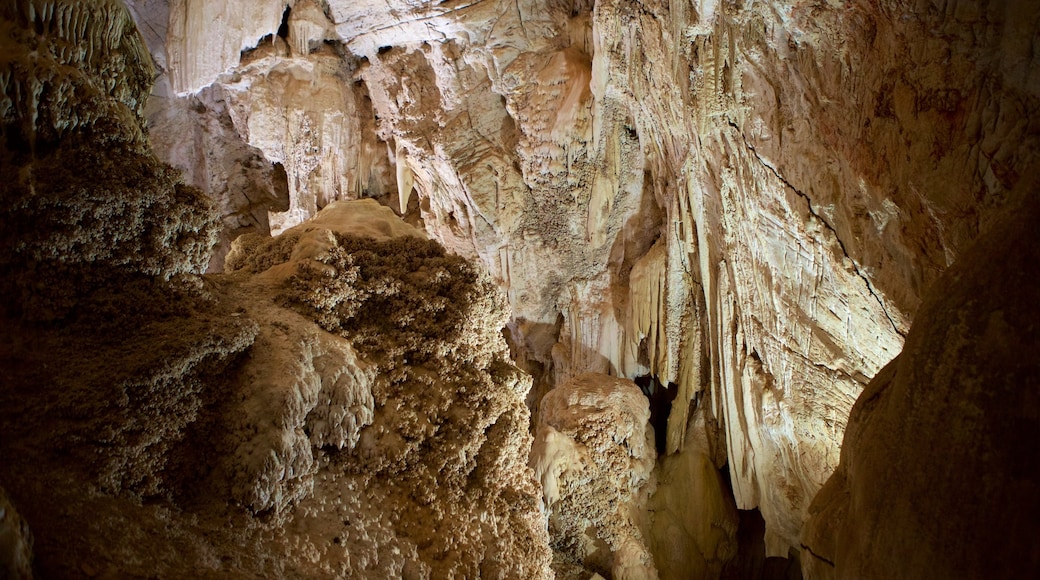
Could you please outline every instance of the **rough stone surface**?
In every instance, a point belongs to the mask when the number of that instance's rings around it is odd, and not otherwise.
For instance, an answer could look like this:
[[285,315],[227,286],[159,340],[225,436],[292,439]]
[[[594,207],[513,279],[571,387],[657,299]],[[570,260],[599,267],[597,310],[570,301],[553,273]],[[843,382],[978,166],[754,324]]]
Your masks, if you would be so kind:
[[0,487],[0,564],[0,571],[5,579],[20,580],[32,578],[32,562],[33,558],[32,543],[32,535],[27,523],[17,511],[4,490]]
[[[531,380],[509,363],[500,329],[506,318],[502,296],[474,267],[399,221],[370,238],[334,217],[352,213],[341,203],[278,242],[246,248],[242,267],[228,274],[174,280],[144,279],[120,293],[81,302],[60,329],[6,319],[0,361],[6,377],[0,395],[5,436],[0,448],[4,484],[24,508],[36,534],[37,568],[44,575],[257,575],[402,577],[549,577],[550,554],[534,474],[527,464],[529,412],[523,402]],[[378,211],[361,207],[367,227],[378,223]],[[70,524],[83,530],[71,544],[65,532]],[[352,202],[391,211],[371,200]]]
[[[114,3],[38,2],[18,2],[0,43],[20,42],[37,12],[46,31],[91,30],[86,42],[43,42],[40,55],[67,53],[77,67],[29,69],[3,51],[12,79],[51,79],[24,86],[3,76],[5,99],[0,104],[7,142],[54,141],[69,127],[91,126],[141,148],[145,113],[155,129],[148,136],[165,162],[188,172],[190,182],[212,198],[222,220],[221,249],[208,267],[217,270],[233,235],[249,231],[238,249],[256,249],[268,227],[286,231],[336,200],[372,197],[407,214],[448,250],[479,261],[506,293],[511,315],[508,340],[518,365],[535,375],[530,408],[554,387],[588,371],[628,378],[649,377],[674,396],[667,422],[661,476],[699,466],[727,467],[735,507],[762,512],[767,555],[786,556],[798,545],[809,502],[836,468],[848,413],[865,384],[899,352],[925,290],[998,216],[1010,195],[1036,168],[1040,135],[1040,58],[1034,49],[1040,7],[1035,2],[897,0],[833,2],[798,0],[650,0],[484,0],[476,2],[362,1],[128,0],[160,77],[149,109],[140,106],[151,75],[139,44],[127,41],[127,20]],[[729,551],[726,526],[716,535],[690,535],[710,569]],[[709,479],[703,477],[692,500],[726,523]],[[50,114],[73,91],[90,103],[69,116]],[[314,234],[313,247],[341,248],[338,236]],[[261,268],[269,253],[245,253],[248,268]],[[313,270],[352,268],[341,260]],[[106,82],[86,88],[96,71]]]
[[198,190],[183,183],[176,171],[156,159],[148,149],[143,130],[143,108],[152,71],[151,61],[125,8],[119,2],[41,2],[19,1],[0,8],[3,50],[0,73],[4,85],[0,111],[4,147],[0,151],[0,170],[8,178],[0,192],[0,288],[5,298],[3,308],[17,315],[44,320],[62,317],[80,298],[126,278],[145,276],[172,277],[201,271],[208,260],[217,232],[210,201]]
[[732,497],[715,465],[708,442],[708,430],[705,419],[706,414],[703,409],[693,419],[681,452],[661,458],[656,473],[656,488],[648,504],[651,523],[649,540],[661,579],[702,578],[719,578],[725,566],[736,557],[748,557],[737,552],[737,538],[738,518]]
[[[3,170],[13,178],[0,200],[0,299],[0,466],[0,554],[19,576],[30,562],[24,521],[33,529],[34,571],[44,577],[549,577],[551,556],[534,475],[526,460],[532,442],[525,399],[532,381],[509,361],[501,329],[508,317],[503,296],[485,274],[371,200],[334,204],[277,239],[243,235],[231,254],[226,274],[201,276],[217,238],[217,216],[202,193],[180,182],[177,172],[152,157],[143,128],[142,104],[151,67],[129,14],[120,3],[25,0],[3,8]],[[293,30],[310,34],[306,19]]]
[[653,446],[653,430],[648,428],[649,412],[647,401],[634,382],[588,372],[554,389],[542,398],[531,462],[541,483],[554,548],[563,559],[615,578],[657,578],[657,571],[640,527],[646,501],[646,490],[656,457]]
[[1040,217],[1035,184],[1024,192],[1026,205],[983,237],[944,274],[919,310],[902,353],[873,380],[853,409],[842,450],[841,465],[811,505],[811,517],[804,533],[806,570],[811,578],[877,578],[888,577],[1009,578],[1031,576],[1040,568],[1040,541],[1035,533],[1040,504],[1036,493],[1040,470],[1034,460],[1040,450],[1040,364],[1029,354],[1040,342],[1040,244],[1036,226]]
[[432,4],[329,2],[330,21],[359,64],[357,73],[371,96],[381,137],[392,140],[400,200],[417,191],[427,229],[451,250],[479,258],[510,294],[516,345],[543,344],[545,332],[559,332],[557,346],[523,354],[538,376],[539,392],[587,370],[631,377],[650,373],[681,391],[669,436],[671,451],[681,448],[692,402],[700,395],[714,410],[713,458],[728,457],[737,506],[761,509],[767,523],[769,554],[785,556],[796,542],[808,502],[835,467],[846,417],[864,383],[898,352],[922,290],[984,226],[1034,156],[1035,119],[1023,113],[1036,103],[1037,82],[1024,44],[1002,38],[1028,39],[1036,25],[1031,8],[1000,2],[943,11],[910,2],[825,4],[794,2],[650,2],[546,3],[529,1]]

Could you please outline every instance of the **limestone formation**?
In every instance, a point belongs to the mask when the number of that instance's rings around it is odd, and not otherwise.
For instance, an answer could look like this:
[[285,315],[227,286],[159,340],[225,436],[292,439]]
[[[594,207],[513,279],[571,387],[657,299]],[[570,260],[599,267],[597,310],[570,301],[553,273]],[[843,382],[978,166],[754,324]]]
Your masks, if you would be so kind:
[[1035,491],[1040,472],[1035,461],[1040,440],[1040,398],[1037,391],[1040,366],[1030,353],[1040,340],[1037,306],[1040,302],[1040,255],[1036,225],[1040,216],[1035,177],[1019,194],[1026,204],[984,236],[947,271],[922,304],[901,355],[874,378],[853,410],[842,450],[841,465],[811,505],[811,518],[802,537],[808,578],[875,578],[888,577],[1009,578],[1030,576],[1040,569],[1040,544],[1035,533],[1040,504]]
[[142,127],[142,114],[153,65],[124,7],[119,2],[24,2],[3,7],[3,99],[0,103],[4,147],[0,154],[0,168],[9,178],[0,194],[0,284],[7,299],[3,308],[22,316],[44,320],[63,317],[78,299],[123,277],[153,276],[167,278],[199,271],[207,261],[216,233],[210,202],[197,190],[184,184],[174,170],[157,160],[148,150]]
[[[100,430],[111,454],[90,477],[100,486],[89,507],[120,522],[139,514],[112,497],[151,497],[193,473],[248,518],[270,518],[225,568],[215,547],[191,552],[209,568],[279,575],[360,571],[369,576],[546,574],[545,527],[552,529],[556,572],[719,576],[737,554],[750,509],[762,513],[766,556],[802,558],[808,574],[818,566],[801,548],[809,505],[827,480],[857,479],[837,469],[850,413],[864,388],[901,350],[927,290],[1003,214],[1036,171],[1040,147],[1040,4],[1014,1],[810,0],[484,0],[476,1],[360,0],[17,0],[0,7],[0,119],[7,186],[0,191],[0,291],[11,326],[8,353],[42,352],[31,340],[40,321],[78,321],[64,338],[39,338],[65,357],[81,332],[86,345],[118,361],[130,355],[93,328],[118,328],[128,304],[141,303],[126,343],[156,350],[106,384],[84,381],[117,401],[113,425]],[[595,372],[603,385],[637,381],[651,401],[647,414],[631,388],[624,425],[661,438],[630,463],[630,522],[600,521],[608,511],[553,474],[578,449],[585,427],[539,439],[540,483],[525,474],[529,423],[549,429],[572,379]],[[204,466],[188,468],[178,450],[200,444],[189,431],[236,416]],[[388,516],[371,505],[423,506],[429,527]],[[156,393],[160,383],[179,392],[150,407],[122,391]],[[404,475],[414,490],[427,489],[445,473],[441,495],[373,484]],[[155,513],[154,525],[194,537],[180,516]],[[575,526],[588,513],[597,513],[603,545]],[[812,550],[852,560],[813,530]],[[549,526],[531,502],[540,495],[554,499]],[[72,402],[44,416],[78,425]],[[250,370],[255,356],[280,362],[280,371]],[[218,410],[210,395],[226,390],[239,397]],[[564,422],[582,426],[606,411],[600,409]],[[167,570],[179,570],[172,550],[158,557]],[[441,542],[451,521],[465,540]],[[180,328],[194,328],[198,341],[174,339]],[[275,520],[293,533],[272,541]],[[366,521],[348,534],[336,521]],[[333,548],[313,539],[334,533]]]
[[649,409],[646,399],[633,382],[588,372],[554,389],[542,398],[531,462],[541,482],[554,549],[571,562],[614,578],[658,578],[657,570],[641,529],[647,489],[655,459],[652,429],[648,429]]
[[[529,413],[523,403],[531,381],[508,362],[500,330],[506,315],[499,291],[464,259],[451,255],[371,200],[337,204],[279,240],[240,249],[242,266],[229,274],[199,278],[142,280],[119,294],[80,302],[59,330],[31,323],[18,324],[2,355],[8,383],[2,391],[4,483],[25,506],[36,535],[38,568],[44,575],[183,575],[198,574],[397,577],[549,577],[550,554],[534,474],[527,465]],[[66,544],[65,521],[84,528],[78,543]],[[135,542],[112,541],[114,534],[138,538]],[[49,357],[61,357],[62,366],[48,365]]]
[[699,578],[719,578],[725,567],[737,558],[747,559],[749,554],[739,554],[737,541],[738,517],[733,500],[720,473],[716,470],[708,439],[707,414],[702,408],[693,418],[681,453],[661,457],[656,474],[656,488],[647,505],[651,522],[649,543],[662,579]]
[[[952,4],[945,10],[910,1],[815,4],[800,2],[483,2],[473,3],[331,2],[320,19],[310,3],[294,3],[288,22],[306,15],[308,40],[324,34],[345,46],[342,68],[354,75],[337,91],[370,96],[368,116],[341,125],[371,144],[383,140],[382,163],[395,169],[379,181],[402,211],[416,198],[429,234],[454,252],[479,259],[509,294],[515,351],[558,331],[554,347],[516,354],[536,376],[536,395],[589,370],[633,378],[649,374],[678,392],[669,423],[667,451],[680,451],[696,402],[711,407],[710,453],[717,468],[727,461],[737,506],[760,509],[766,519],[769,554],[786,556],[797,540],[807,504],[836,466],[847,414],[866,381],[897,354],[923,290],[987,224],[1036,155],[1036,78],[1025,40],[1035,35],[1035,5],[997,1],[978,6]],[[235,93],[250,95],[254,115],[305,107],[307,97],[272,98],[251,57],[214,46],[195,53],[212,64],[181,67],[181,91],[198,90],[224,75],[242,75]],[[244,14],[225,1],[226,18],[196,23],[198,40],[176,36],[174,52],[187,54],[193,42],[249,29],[279,66],[298,66],[302,46],[280,48],[274,4]],[[294,193],[293,207],[312,212],[311,198],[366,195],[327,184]],[[322,170],[346,166],[324,159]],[[378,138],[363,136],[370,121]],[[261,146],[272,161],[285,157]]]
[[501,329],[507,318],[504,297],[480,269],[443,248],[372,200],[335,203],[279,238],[243,235],[229,253],[228,274],[202,276],[217,238],[217,214],[201,192],[180,182],[178,173],[152,156],[143,128],[142,103],[150,64],[127,11],[115,2],[68,3],[26,0],[4,9],[4,142],[0,156],[13,181],[3,189],[0,371],[0,480],[22,518],[0,497],[0,543],[6,572],[27,573],[32,547],[35,572],[45,577],[207,576],[258,577],[549,577],[551,556],[533,472],[527,465],[529,412],[523,403],[532,382],[510,362]]

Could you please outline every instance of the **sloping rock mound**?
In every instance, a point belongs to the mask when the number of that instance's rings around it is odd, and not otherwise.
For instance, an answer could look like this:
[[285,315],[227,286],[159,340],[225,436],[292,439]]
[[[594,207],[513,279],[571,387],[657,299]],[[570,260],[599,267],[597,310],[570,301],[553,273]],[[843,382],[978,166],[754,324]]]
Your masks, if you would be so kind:
[[122,2],[20,1],[0,8],[1,167],[13,184],[0,190],[0,483],[19,510],[21,520],[0,499],[0,550],[13,556],[14,574],[22,574],[29,556],[24,521],[33,532],[34,570],[43,577],[548,577],[550,556],[534,472],[527,466],[529,413],[523,402],[532,382],[507,359],[504,299],[486,276],[371,201],[335,205],[276,240],[252,235],[236,244],[227,274],[201,277],[216,239],[216,217],[202,195],[152,156],[144,137],[140,105],[152,72]]
[[1040,363],[1034,354],[1040,346],[1040,242],[1036,227],[1040,214],[1034,187],[1025,208],[985,237],[942,277],[916,319],[902,353],[873,380],[854,407],[844,441],[840,466],[813,502],[804,538],[807,568],[812,578],[1031,578],[1040,568],[1040,542],[1035,532],[1040,512],[1040,468],[1035,461],[1040,451]]
[[[500,330],[506,316],[500,294],[473,266],[417,234],[378,239],[353,237],[312,225],[310,231],[286,235],[290,242],[257,244],[244,262],[269,264],[257,274],[245,268],[226,275],[141,282],[119,294],[83,303],[62,330],[30,322],[9,321],[1,360],[7,379],[0,390],[5,436],[0,448],[4,484],[19,502],[37,537],[38,569],[45,574],[185,575],[190,574],[400,576],[547,577],[550,552],[533,472],[527,465],[529,412],[523,402],[531,381],[508,362]],[[83,530],[73,542],[64,533],[70,524]],[[314,238],[330,244],[315,254]]]

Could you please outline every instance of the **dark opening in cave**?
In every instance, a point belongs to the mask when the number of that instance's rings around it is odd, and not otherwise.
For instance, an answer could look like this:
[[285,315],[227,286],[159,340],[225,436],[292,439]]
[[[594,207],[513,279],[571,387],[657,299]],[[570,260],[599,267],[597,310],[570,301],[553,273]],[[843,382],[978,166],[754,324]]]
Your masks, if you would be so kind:
[[674,383],[670,383],[666,386],[662,385],[655,375],[642,375],[633,380],[640,388],[649,401],[650,407],[650,423],[654,429],[656,448],[659,455],[665,453],[667,437],[667,423],[672,401],[675,399],[678,389]]
[[[738,510],[737,545],[737,555],[725,565],[720,578],[724,580],[741,580],[746,579],[769,580],[802,580],[801,564],[796,551],[790,550],[788,558],[766,556],[765,533],[765,521],[759,510],[758,508],[747,510]],[[729,487],[731,481],[726,463],[720,470],[723,482]]]
[[286,6],[282,16],[281,22],[277,31],[277,36],[283,39],[287,39],[289,31],[289,21],[291,10],[291,6]]

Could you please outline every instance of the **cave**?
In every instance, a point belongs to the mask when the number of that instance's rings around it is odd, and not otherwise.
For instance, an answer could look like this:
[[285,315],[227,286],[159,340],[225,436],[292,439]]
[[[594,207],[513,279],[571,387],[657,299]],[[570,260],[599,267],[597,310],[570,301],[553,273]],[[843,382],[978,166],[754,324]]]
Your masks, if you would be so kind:
[[0,12],[0,578],[369,578],[752,579],[1028,578],[1040,572],[1040,245],[1040,3],[1009,0],[482,0],[8,0]]

